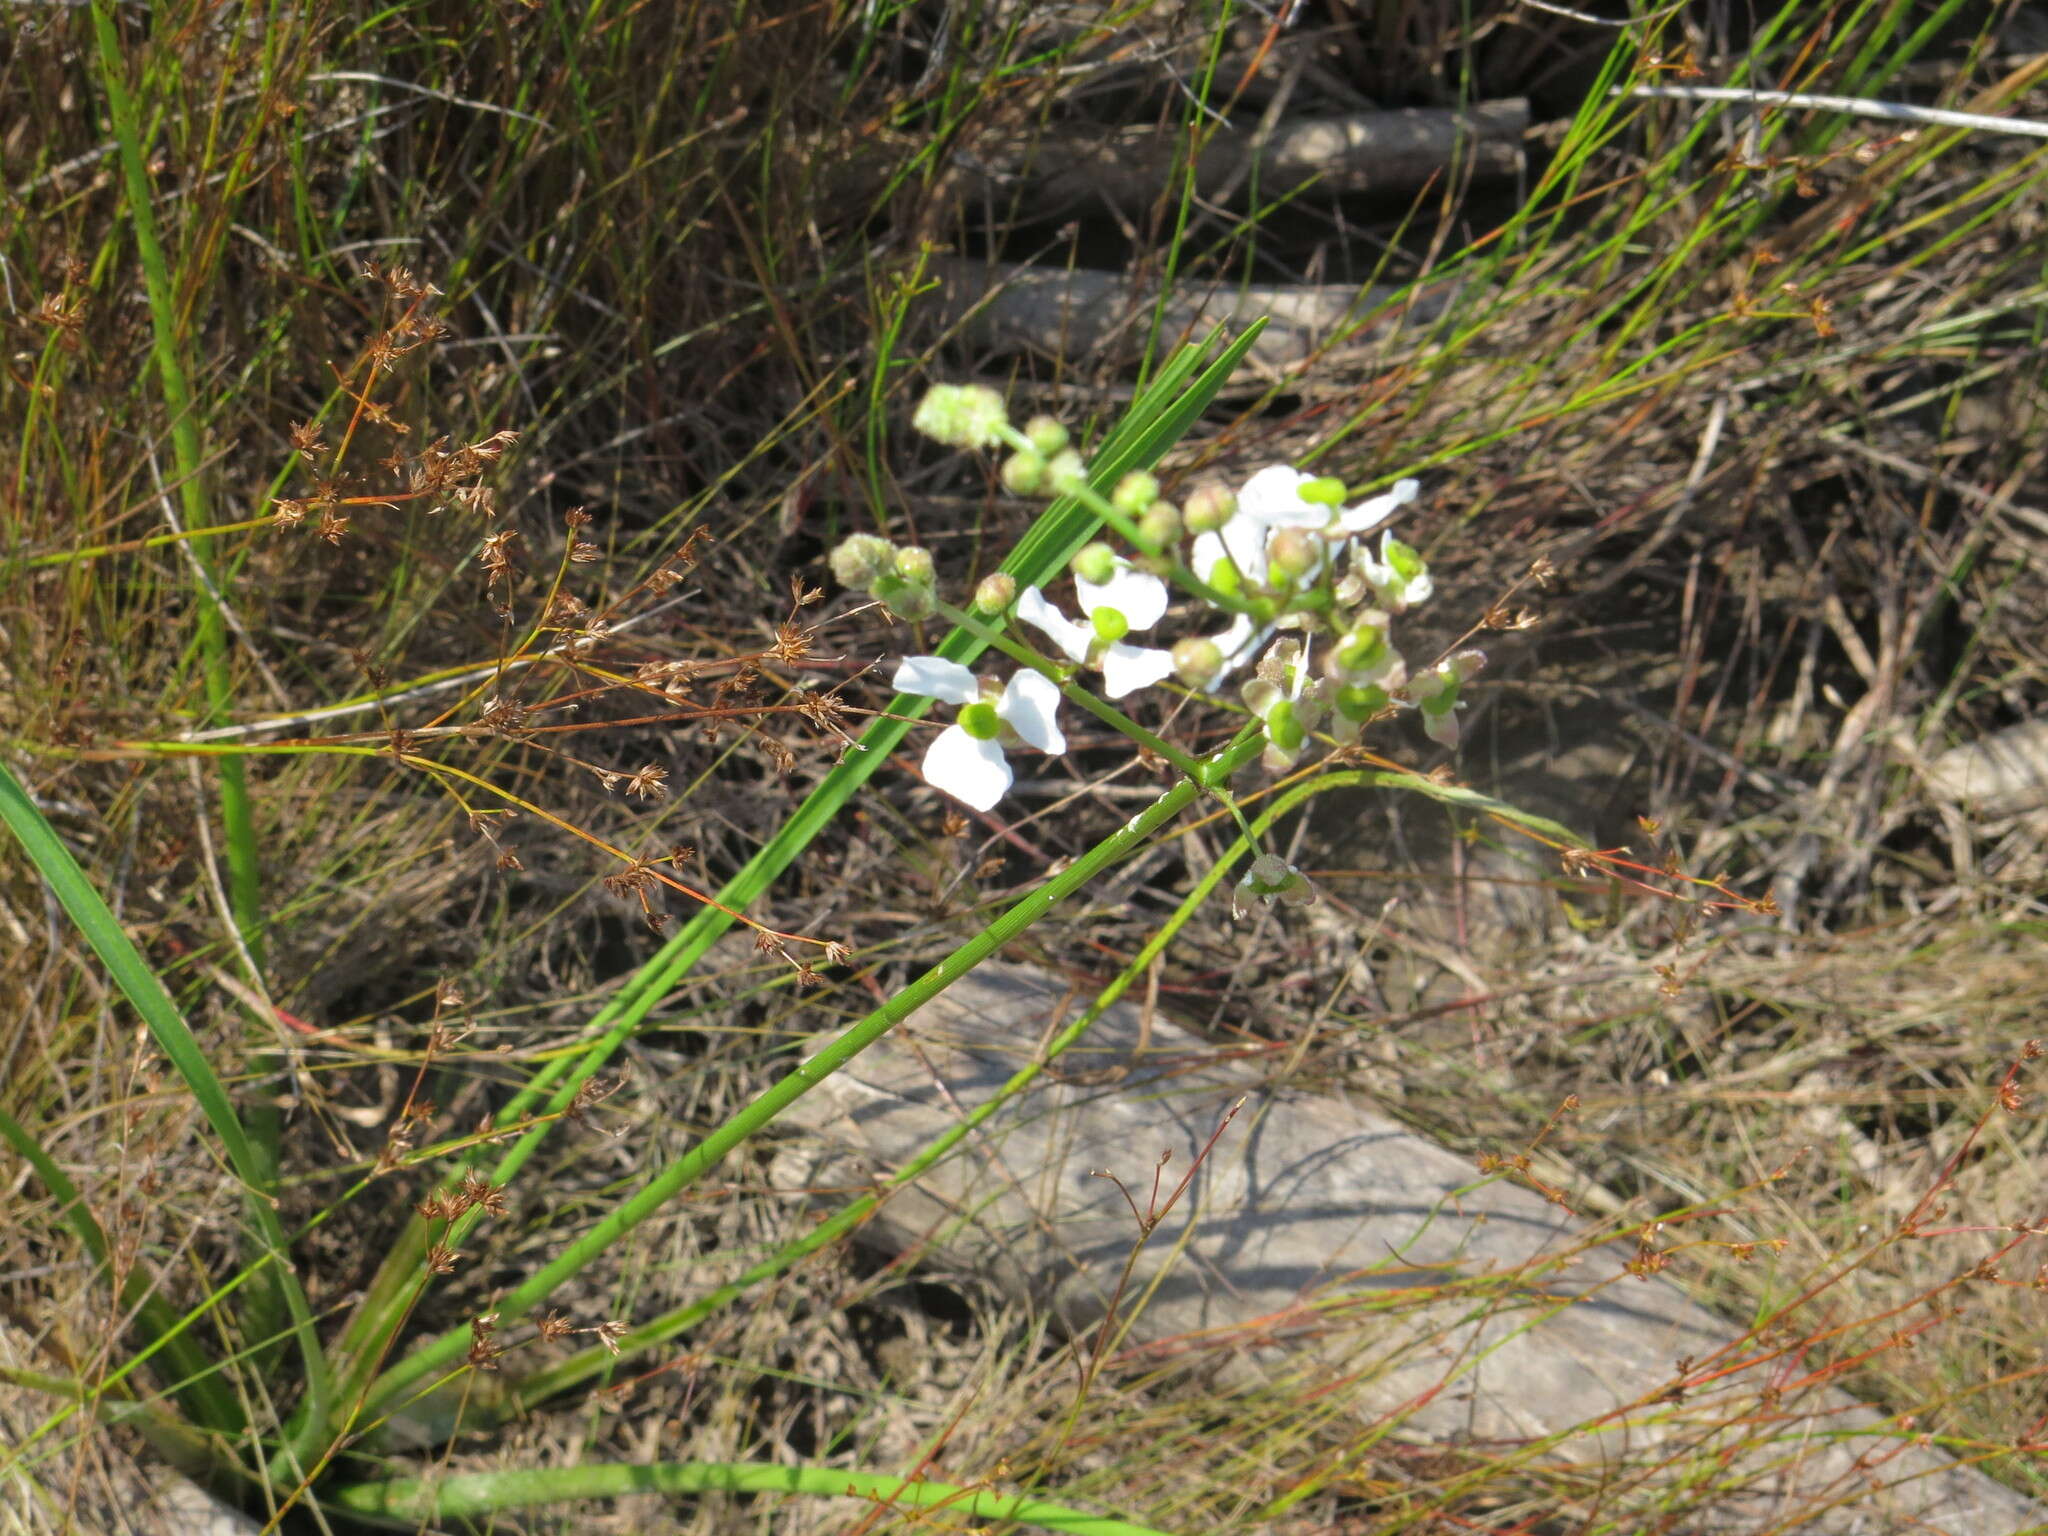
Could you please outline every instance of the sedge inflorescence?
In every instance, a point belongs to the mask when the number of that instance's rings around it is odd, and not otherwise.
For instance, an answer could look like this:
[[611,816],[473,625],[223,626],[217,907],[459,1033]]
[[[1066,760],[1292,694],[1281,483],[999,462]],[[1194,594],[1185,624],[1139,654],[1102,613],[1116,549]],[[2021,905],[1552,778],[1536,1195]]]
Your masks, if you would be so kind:
[[[1286,465],[1267,465],[1236,486],[1202,485],[1177,507],[1146,472],[1124,476],[1107,499],[1090,487],[1086,464],[1059,423],[1043,416],[1015,428],[998,393],[983,386],[937,386],[919,404],[913,424],[936,440],[964,449],[1009,448],[1000,479],[1015,494],[1078,497],[1123,537],[1124,548],[1091,542],[1071,560],[1072,603],[998,572],[975,590],[974,610],[992,620],[1012,618],[1049,640],[1053,654],[999,682],[937,657],[906,656],[894,676],[897,690],[960,705],[958,719],[933,741],[922,764],[927,782],[978,810],[990,809],[1015,780],[1006,753],[1024,745],[1055,754],[1066,747],[1055,718],[1062,691],[1082,674],[1098,675],[1100,695],[1113,701],[1170,681],[1209,694],[1237,681],[1237,697],[1261,729],[1268,768],[1290,769],[1318,739],[1336,747],[1355,741],[1367,723],[1412,707],[1432,740],[1456,748],[1463,687],[1485,662],[1482,652],[1465,649],[1413,670],[1394,642],[1396,620],[1431,597],[1434,585],[1425,558],[1384,525],[1419,496],[1419,482],[1405,478],[1377,496],[1356,498],[1340,480]],[[865,591],[903,620],[925,620],[944,609],[930,552],[857,533],[833,550],[831,567],[842,584]],[[1196,631],[1170,645],[1147,642],[1176,616],[1175,627]],[[1254,894],[1273,899],[1291,885],[1283,874],[1272,872]]]

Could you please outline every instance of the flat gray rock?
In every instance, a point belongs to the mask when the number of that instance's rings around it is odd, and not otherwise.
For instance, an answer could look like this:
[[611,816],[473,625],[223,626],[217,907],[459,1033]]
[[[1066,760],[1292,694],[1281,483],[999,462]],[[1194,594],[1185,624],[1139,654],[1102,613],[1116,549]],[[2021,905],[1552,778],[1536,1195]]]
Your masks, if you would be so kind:
[[[1256,1067],[1157,1017],[1147,1036],[1135,1007],[1119,1003],[1048,1073],[863,1229],[871,1242],[937,1252],[1082,1333],[1101,1321],[1139,1226],[1109,1170],[1146,1206],[1159,1153],[1171,1152],[1160,1188],[1172,1189],[1238,1097],[1247,1099],[1177,1207],[1143,1247],[1120,1316],[1124,1346],[1181,1339],[1240,1383],[1302,1373],[1341,1382],[1352,1412],[1369,1422],[1392,1415],[1397,1437],[1606,1469],[1602,1509],[1685,1510],[1663,1530],[2001,1536],[2048,1529],[2048,1513],[1989,1477],[1915,1444],[1877,1412],[1834,1390],[1787,1391],[1768,1409],[1758,1398],[1813,1369],[1698,1306],[1666,1278],[1628,1274],[1633,1247],[1584,1242],[1585,1220],[1370,1111],[1337,1100],[1265,1087]],[[815,1136],[776,1159],[776,1181],[791,1189],[860,1185],[891,1172],[997,1091],[1086,1000],[1029,969],[987,964],[795,1106],[794,1121]]]

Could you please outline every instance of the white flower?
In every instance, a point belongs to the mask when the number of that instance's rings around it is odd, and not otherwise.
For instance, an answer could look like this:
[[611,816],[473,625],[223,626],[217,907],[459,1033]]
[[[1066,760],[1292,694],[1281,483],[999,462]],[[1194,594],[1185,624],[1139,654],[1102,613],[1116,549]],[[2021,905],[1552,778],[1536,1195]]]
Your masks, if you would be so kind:
[[[1416,499],[1420,482],[1404,479],[1383,495],[1346,509],[1333,499],[1343,493],[1337,482],[1279,464],[1257,471],[1237,494],[1237,510],[1219,530],[1198,535],[1191,546],[1190,563],[1197,577],[1207,583],[1226,555],[1248,585],[1264,586],[1270,571],[1269,545],[1274,533],[1285,528],[1303,529],[1337,541],[1375,528],[1399,507]],[[1315,500],[1304,497],[1304,488],[1310,488]],[[1319,560],[1311,577],[1322,569]]]
[[[1256,472],[1238,494],[1239,514],[1253,517],[1270,528],[1297,527],[1332,534],[1358,534],[1380,525],[1396,508],[1414,500],[1419,492],[1419,481],[1404,478],[1385,494],[1347,509],[1324,497],[1343,494],[1336,482],[1279,464]],[[1313,486],[1325,494],[1310,500],[1302,493]]]
[[1258,856],[1233,890],[1231,908],[1232,920],[1240,919],[1249,908],[1252,899],[1262,899],[1269,908],[1276,900],[1287,906],[1313,905],[1317,898],[1315,890],[1297,868],[1274,854],[1265,853]]
[[1310,681],[1310,660],[1307,641],[1285,640],[1274,646],[1260,660],[1256,677],[1242,686],[1240,693],[1249,710],[1265,724],[1267,743],[1262,761],[1276,772],[1291,767],[1307,744],[1308,736],[1322,717],[1332,686],[1325,680]]
[[1380,557],[1376,559],[1362,546],[1355,551],[1354,562],[1381,602],[1391,612],[1398,613],[1426,601],[1433,593],[1433,581],[1420,554],[1388,532],[1382,536]]
[[1461,703],[1460,694],[1462,684],[1481,670],[1486,660],[1484,653],[1475,649],[1456,653],[1409,681],[1409,693],[1419,707],[1427,735],[1442,746],[1455,750],[1461,741],[1461,726],[1456,712]]
[[995,698],[992,684],[984,685],[965,666],[936,656],[914,656],[903,659],[891,682],[896,691],[963,705],[959,720],[937,736],[929,746],[922,765],[926,782],[978,810],[990,810],[1010,787],[1014,776],[1005,758],[1004,737],[1012,737],[1053,756],[1066,752],[1066,741],[1054,718],[1060,698],[1058,686],[1038,672],[1019,670]]
[[1092,661],[1102,669],[1105,696],[1115,699],[1160,681],[1173,672],[1173,658],[1169,651],[1122,643],[1123,634],[1152,628],[1164,615],[1169,601],[1166,585],[1157,577],[1138,570],[1119,558],[1109,582],[1096,583],[1077,576],[1075,584],[1087,623],[1076,623],[1052,604],[1038,587],[1029,588],[1016,600],[1016,618],[1044,632],[1068,658],[1080,664]]

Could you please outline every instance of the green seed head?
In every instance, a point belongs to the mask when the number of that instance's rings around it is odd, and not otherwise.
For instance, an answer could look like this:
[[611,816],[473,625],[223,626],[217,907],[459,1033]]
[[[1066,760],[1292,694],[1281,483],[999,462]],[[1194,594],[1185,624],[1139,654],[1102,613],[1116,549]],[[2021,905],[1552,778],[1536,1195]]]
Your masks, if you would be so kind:
[[1021,496],[1036,496],[1047,482],[1047,461],[1035,452],[1018,452],[1005,459],[1000,470],[1000,481],[1011,494]]
[[1106,543],[1096,542],[1088,545],[1078,552],[1071,564],[1072,571],[1079,578],[1097,585],[1106,584],[1114,578],[1116,571],[1116,554]]
[[983,613],[999,613],[1007,609],[1014,599],[1016,591],[1016,579],[1008,573],[998,571],[983,578],[976,588],[973,605]]
[[1034,449],[1041,457],[1049,459],[1069,446],[1069,434],[1062,424],[1049,415],[1040,414],[1031,418],[1024,430]]
[[1184,513],[1186,527],[1190,533],[1213,532],[1222,527],[1237,510],[1236,496],[1224,486],[1211,482],[1198,487],[1186,499]]
[[994,705],[984,701],[976,701],[963,706],[956,721],[968,734],[978,740],[995,740],[1000,733],[1001,722]]
[[1139,517],[1159,496],[1159,484],[1156,478],[1148,473],[1140,471],[1127,474],[1118,482],[1111,499],[1114,507],[1128,517]]

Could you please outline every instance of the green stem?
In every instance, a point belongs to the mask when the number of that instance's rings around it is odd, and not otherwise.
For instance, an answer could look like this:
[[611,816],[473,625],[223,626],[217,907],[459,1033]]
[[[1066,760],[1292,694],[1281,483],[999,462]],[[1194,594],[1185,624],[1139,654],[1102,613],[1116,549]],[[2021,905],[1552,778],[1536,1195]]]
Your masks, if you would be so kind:
[[[1017,1070],[986,1102],[973,1108],[896,1171],[875,1192],[860,1196],[765,1260],[714,1291],[648,1322],[617,1340],[621,1354],[661,1345],[683,1334],[761,1282],[782,1273],[811,1254],[842,1239],[864,1224],[891,1194],[921,1177],[1028,1087],[1059,1057],[1081,1041],[1100,1016],[1115,1004],[1166,948],[1239,859],[1249,852],[1273,821],[1304,799],[1327,788],[1352,787],[1358,776],[1336,773],[1281,794],[1202,878],[1134,957],[1089,1006],[1049,1042],[1038,1059]],[[519,1404],[529,1408],[570,1387],[602,1374],[615,1360],[608,1352],[594,1347],[520,1381],[516,1394]],[[1233,750],[1222,763],[1249,761],[1249,751],[1238,757]]]
[[[788,868],[902,741],[930,701],[899,696],[769,841],[717,893],[718,906],[701,909],[592,1020],[587,1045],[542,1067],[496,1116],[496,1125],[510,1128],[532,1116],[534,1123],[496,1163],[488,1182],[509,1184],[586,1081],[629,1039],[650,1011],[679,984],[731,923],[727,911],[743,909]],[[1195,420],[1264,328],[1261,320],[1205,364],[1215,337],[1182,350],[1107,439],[1097,456],[1095,473],[1106,482],[1131,469],[1147,466]],[[340,1389],[335,1401],[353,1416],[415,1299],[428,1281],[421,1260],[436,1236],[454,1247],[479,1219],[473,1210],[444,1232],[419,1216],[409,1222],[349,1320],[334,1356]],[[1050,579],[1099,525],[1070,500],[1049,505],[1003,566],[1026,584]],[[969,665],[982,648],[975,636],[957,631],[939,645],[938,655]],[[449,1190],[481,1161],[472,1155],[441,1186]]]
[[1165,1536],[1156,1529],[1054,1503],[981,1488],[853,1471],[743,1463],[659,1463],[586,1465],[516,1471],[467,1473],[354,1484],[338,1489],[327,1503],[350,1513],[403,1520],[407,1525],[498,1514],[516,1508],[642,1493],[691,1496],[709,1493],[799,1494],[850,1497],[902,1512],[940,1508],[968,1519],[1031,1525],[1076,1536]]
[[[1158,828],[1251,759],[1263,745],[1257,738],[1244,736],[1160,796],[1151,807],[997,917],[985,929],[896,996],[838,1036],[739,1111],[610,1214],[572,1242],[556,1258],[500,1299],[493,1309],[504,1322],[527,1313],[797,1101],[954,982],[1122,858],[1137,850]],[[366,1390],[360,1412],[378,1413],[419,1380],[454,1366],[470,1345],[470,1331],[463,1327],[446,1331],[387,1370]]]
[[[152,317],[152,348],[168,412],[182,518],[190,534],[215,524],[204,488],[204,460],[197,413],[182,356],[176,290],[157,225],[136,108],[125,79],[125,59],[115,22],[113,0],[92,0],[100,79],[123,172],[125,194]],[[254,822],[243,764],[230,758],[219,768],[222,817],[226,833],[232,915],[246,946],[261,963],[261,887]],[[196,624],[210,722],[228,713],[235,697],[227,647],[228,632],[219,602],[216,576],[197,537],[190,548],[197,567]]]

